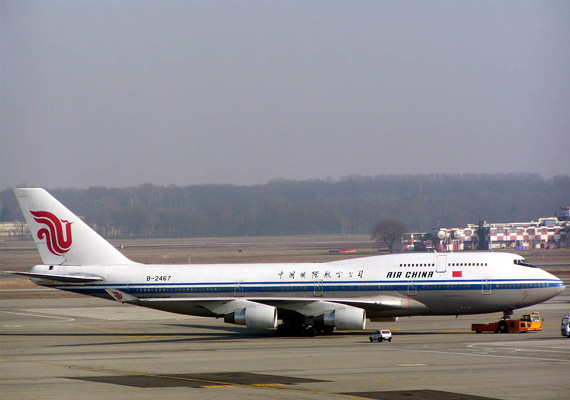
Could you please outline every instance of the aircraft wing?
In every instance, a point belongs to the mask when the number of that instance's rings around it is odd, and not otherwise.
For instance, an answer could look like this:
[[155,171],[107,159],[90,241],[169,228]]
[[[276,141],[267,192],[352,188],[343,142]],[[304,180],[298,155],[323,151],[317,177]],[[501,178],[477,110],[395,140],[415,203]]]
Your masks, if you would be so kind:
[[[287,298],[249,297],[245,298],[227,297],[214,298],[210,297],[200,298],[193,297],[171,298],[150,298],[136,299],[140,303],[146,303],[153,308],[163,305],[167,308],[182,310],[186,307],[202,308],[208,310],[212,316],[222,316],[247,307],[261,304],[275,307],[280,311],[296,312],[305,316],[315,316],[342,308],[347,306],[361,308],[372,314],[384,311],[396,311],[400,310],[405,313],[411,310],[420,310],[426,308],[424,304],[415,300],[405,297],[387,296],[376,296],[338,299],[324,298],[320,299],[310,298]],[[131,301],[135,299],[130,295]]]
[[417,310],[426,309],[425,305],[408,297],[388,296],[379,296],[341,299],[285,298],[252,297],[248,298],[224,297],[213,298],[209,297],[201,298],[194,297],[138,298],[115,288],[105,289],[115,301],[181,314],[221,318],[226,322],[241,325],[245,325],[249,328],[277,328],[278,319],[292,318],[303,321],[308,321],[312,324],[317,324],[325,329],[364,329],[367,317],[372,319],[408,315]]

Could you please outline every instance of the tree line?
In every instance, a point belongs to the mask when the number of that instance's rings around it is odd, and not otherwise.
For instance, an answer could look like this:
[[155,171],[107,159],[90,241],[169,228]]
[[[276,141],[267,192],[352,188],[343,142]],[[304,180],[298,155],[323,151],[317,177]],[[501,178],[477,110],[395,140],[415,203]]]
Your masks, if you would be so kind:
[[[330,234],[370,234],[378,221],[385,218],[401,221],[410,231],[421,232],[440,227],[460,227],[483,220],[490,222],[528,221],[551,215],[559,208],[570,201],[570,175],[546,178],[533,174],[433,174],[429,175],[365,176],[353,176],[337,180],[314,180],[298,181],[279,179],[260,185],[243,186],[221,185],[162,186],[147,184],[136,187],[120,188],[93,187],[86,189],[47,189],[59,200],[106,238],[135,238]],[[0,221],[23,220],[12,191],[5,190],[0,193]]]

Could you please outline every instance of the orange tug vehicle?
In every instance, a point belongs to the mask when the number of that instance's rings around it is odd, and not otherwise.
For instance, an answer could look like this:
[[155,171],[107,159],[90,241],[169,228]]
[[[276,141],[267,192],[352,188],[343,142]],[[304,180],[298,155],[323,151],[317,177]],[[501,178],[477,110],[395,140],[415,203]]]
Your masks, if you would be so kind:
[[530,331],[542,331],[542,321],[538,312],[534,312],[532,313],[523,315],[519,320],[502,319],[496,322],[485,324],[472,324],[471,330],[477,333],[485,332],[504,333],[520,333]]

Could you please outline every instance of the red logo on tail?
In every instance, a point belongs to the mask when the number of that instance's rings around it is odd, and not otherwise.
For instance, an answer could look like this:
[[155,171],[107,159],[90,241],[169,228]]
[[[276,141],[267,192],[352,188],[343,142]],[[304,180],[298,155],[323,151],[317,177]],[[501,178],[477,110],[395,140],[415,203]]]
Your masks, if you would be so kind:
[[71,247],[72,243],[71,226],[72,222],[61,220],[51,213],[46,211],[30,211],[36,222],[46,225],[47,228],[38,229],[37,236],[40,240],[46,238],[48,249],[54,255],[60,256],[69,251]]

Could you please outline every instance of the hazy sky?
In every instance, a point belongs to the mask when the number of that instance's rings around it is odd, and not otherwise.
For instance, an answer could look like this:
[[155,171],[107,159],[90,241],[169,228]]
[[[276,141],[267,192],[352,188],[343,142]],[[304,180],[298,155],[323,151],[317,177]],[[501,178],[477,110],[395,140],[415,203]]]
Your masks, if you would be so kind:
[[1,189],[21,184],[48,187],[132,186],[144,183],[185,185],[199,183],[256,184],[276,178],[319,179],[356,175],[453,173],[533,172],[547,177],[570,173],[570,1],[161,1],[1,0]]

